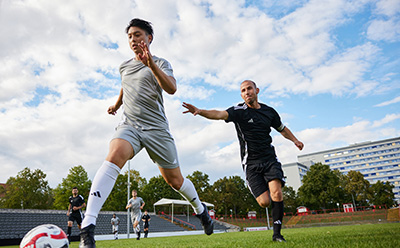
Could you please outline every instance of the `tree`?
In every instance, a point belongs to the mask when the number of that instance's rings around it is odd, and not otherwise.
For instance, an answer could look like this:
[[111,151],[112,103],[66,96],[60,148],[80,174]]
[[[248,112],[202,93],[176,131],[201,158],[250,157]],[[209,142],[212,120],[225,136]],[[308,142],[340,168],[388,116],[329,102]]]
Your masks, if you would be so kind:
[[290,186],[286,186],[282,189],[285,212],[290,212],[295,213],[298,206],[297,200],[297,196],[295,190]]
[[393,206],[395,204],[394,197],[393,189],[394,187],[390,182],[386,181],[387,182],[382,182],[378,179],[377,183],[371,185],[371,190],[372,194],[371,199],[371,203],[378,206],[385,205],[389,207]]
[[45,173],[39,169],[32,171],[27,167],[18,173],[16,177],[11,177],[7,180],[6,184],[8,185],[5,190],[5,195],[1,203],[2,207],[7,208],[11,208],[18,209],[16,208],[31,209],[50,209],[53,203],[52,190],[48,184]]
[[316,163],[310,167],[310,169],[307,173],[303,178],[303,182],[302,186],[298,189],[299,202],[304,205],[312,209],[332,209],[336,207],[336,203],[339,202],[340,195],[343,195],[343,190],[340,186],[340,172],[336,170],[332,171],[329,166],[320,163]]
[[128,194],[127,190],[128,184],[128,172],[130,175],[130,187],[129,198],[131,198],[131,192],[134,188],[138,191],[138,195],[141,196],[140,194],[143,187],[146,183],[146,179],[141,177],[139,172],[135,170],[131,170],[124,173],[125,174],[120,174],[117,179],[114,186],[112,191],[106,201],[102,208],[102,211],[124,211],[127,203]]
[[364,177],[362,173],[358,171],[350,171],[343,177],[344,183],[344,191],[349,195],[353,195],[354,199],[355,200],[357,205],[362,206],[363,206],[367,205],[368,199],[372,198],[371,197],[370,184],[368,180],[364,179]]
[[201,200],[205,200],[206,196],[206,193],[211,186],[210,187],[209,180],[209,176],[199,171],[195,171],[191,174],[193,175],[188,175],[186,178],[190,179],[196,189],[199,196]]
[[73,187],[77,187],[80,195],[84,197],[85,201],[87,201],[91,186],[91,182],[88,178],[87,172],[85,170],[82,165],[78,165],[69,169],[69,173],[66,178],[63,178],[61,183],[56,187],[54,197],[54,208],[57,209],[67,210],[69,205],[68,198],[72,195],[71,191]]
[[225,177],[216,181],[212,186],[207,197],[208,201],[214,204],[217,214],[221,214],[226,215],[230,214],[231,210],[234,215],[245,215],[248,211],[253,210],[259,210],[258,204],[256,202],[247,187],[243,179],[238,176],[230,176],[229,178]]

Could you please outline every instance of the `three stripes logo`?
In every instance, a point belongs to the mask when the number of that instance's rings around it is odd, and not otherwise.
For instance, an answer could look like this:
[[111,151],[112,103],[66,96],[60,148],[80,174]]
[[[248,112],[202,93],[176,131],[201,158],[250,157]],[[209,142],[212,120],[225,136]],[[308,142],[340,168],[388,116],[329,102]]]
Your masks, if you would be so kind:
[[274,221],[273,224],[278,224],[278,225],[282,224],[280,220],[276,220],[278,221]]
[[91,195],[93,195],[93,196],[101,198],[101,196],[100,191],[95,191],[97,192],[92,192]]
[[247,122],[250,123],[254,123],[253,119],[252,118]]

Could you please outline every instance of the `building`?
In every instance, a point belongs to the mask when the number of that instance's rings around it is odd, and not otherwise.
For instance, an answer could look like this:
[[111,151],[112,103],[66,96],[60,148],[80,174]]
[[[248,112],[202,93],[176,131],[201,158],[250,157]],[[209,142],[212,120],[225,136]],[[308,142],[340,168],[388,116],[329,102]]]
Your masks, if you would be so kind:
[[307,173],[308,169],[305,165],[295,162],[295,163],[282,164],[282,168],[286,177],[286,186],[290,186],[296,191],[298,191],[298,189],[302,184],[302,180],[304,176]]
[[366,180],[373,184],[379,180],[383,182],[388,181],[393,184],[395,188],[393,190],[397,203],[400,203],[400,137],[371,142],[358,143],[345,147],[327,150],[298,156],[298,162],[305,165],[308,167],[318,162],[329,165],[331,169],[334,169],[346,174],[351,170],[361,172]]

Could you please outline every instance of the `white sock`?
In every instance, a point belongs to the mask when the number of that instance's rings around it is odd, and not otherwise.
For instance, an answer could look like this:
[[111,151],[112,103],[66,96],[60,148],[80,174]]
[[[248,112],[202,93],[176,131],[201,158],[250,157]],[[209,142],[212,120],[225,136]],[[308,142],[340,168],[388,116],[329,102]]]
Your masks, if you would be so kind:
[[182,195],[185,199],[189,201],[196,214],[201,214],[204,210],[204,209],[203,205],[202,205],[196,190],[193,184],[189,179],[185,178],[184,177],[184,181],[180,189],[176,191]]
[[93,180],[91,187],[90,194],[88,200],[86,209],[85,216],[82,222],[82,228],[89,226],[91,224],[96,225],[96,219],[101,208],[111,192],[121,169],[116,165],[108,161],[104,161],[102,165],[98,170]]

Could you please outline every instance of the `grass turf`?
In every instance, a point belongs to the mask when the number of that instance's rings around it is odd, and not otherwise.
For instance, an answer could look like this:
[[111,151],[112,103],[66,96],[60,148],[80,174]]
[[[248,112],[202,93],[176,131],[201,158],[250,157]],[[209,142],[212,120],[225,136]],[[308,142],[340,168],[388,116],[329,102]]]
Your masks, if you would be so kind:
[[[96,247],[101,248],[142,247],[239,247],[336,247],[381,247],[385,248],[400,247],[400,223],[384,223],[380,224],[370,224],[342,226],[332,226],[305,228],[283,229],[282,233],[288,242],[280,243],[272,242],[272,230],[266,231],[243,232],[225,233],[214,234],[210,236],[202,235],[177,236],[141,239],[140,241],[133,239],[126,239],[103,241],[96,241]],[[71,242],[70,248],[76,248],[79,246],[79,242]],[[19,246],[8,246],[15,248]]]

